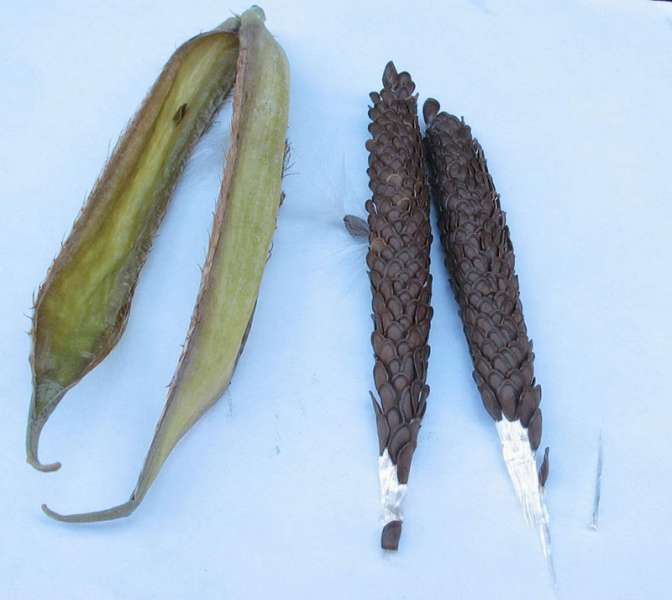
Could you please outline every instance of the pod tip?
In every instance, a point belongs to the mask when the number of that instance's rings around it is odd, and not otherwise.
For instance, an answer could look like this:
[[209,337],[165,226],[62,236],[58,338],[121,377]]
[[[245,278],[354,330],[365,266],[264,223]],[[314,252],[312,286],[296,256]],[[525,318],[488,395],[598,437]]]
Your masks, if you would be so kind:
[[255,4],[255,5],[250,6],[249,11],[249,12],[253,13],[259,18],[263,21],[265,21],[265,13],[263,9],[259,6]]
[[26,459],[27,463],[37,470],[43,472],[52,472],[61,468],[61,462],[56,462],[45,464],[41,463],[38,457],[38,450],[39,436],[41,427],[36,427],[32,422],[29,426],[27,437],[26,452]]
[[44,513],[44,514],[53,519],[61,521],[63,520],[62,515],[59,514],[51,510],[46,504],[42,504],[41,509]]
[[29,464],[37,470],[41,472],[53,472],[59,470],[61,467],[61,463],[57,462],[45,464],[40,463],[37,458],[28,456],[27,460],[28,464]]

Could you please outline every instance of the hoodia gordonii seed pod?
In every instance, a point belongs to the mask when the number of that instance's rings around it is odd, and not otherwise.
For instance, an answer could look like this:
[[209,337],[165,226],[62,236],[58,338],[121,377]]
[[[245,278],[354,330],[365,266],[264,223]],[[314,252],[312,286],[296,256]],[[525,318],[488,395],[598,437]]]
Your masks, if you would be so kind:
[[402,521],[401,508],[422,417],[425,411],[429,387],[425,384],[429,352],[428,339],[431,316],[431,277],[429,272],[431,232],[422,143],[418,125],[415,86],[408,72],[398,73],[391,61],[384,70],[382,92],[370,94],[373,105],[369,110],[371,139],[365,144],[369,154],[369,174],[372,197],[366,204],[369,228],[369,249],[367,257],[371,287],[374,328],[372,343],[375,356],[374,379],[379,400],[373,397],[379,440],[379,471],[384,525],[381,538],[382,548],[394,550],[398,547]]
[[429,98],[423,108],[427,131],[425,140],[432,193],[438,209],[439,227],[452,286],[459,308],[474,367],[473,374],[486,409],[496,422],[508,470],[528,521],[540,526],[543,542],[548,533],[548,516],[543,503],[543,488],[548,472],[548,451],[537,473],[535,454],[541,440],[542,420],[540,408],[541,388],[535,381],[533,368],[534,356],[523,316],[513,249],[506,220],[481,147],[464,121],[439,110],[439,102]]

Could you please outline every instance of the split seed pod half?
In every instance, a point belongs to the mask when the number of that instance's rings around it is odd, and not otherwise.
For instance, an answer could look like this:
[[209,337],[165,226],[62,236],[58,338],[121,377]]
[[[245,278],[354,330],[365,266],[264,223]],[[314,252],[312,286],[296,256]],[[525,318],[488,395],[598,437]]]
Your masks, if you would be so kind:
[[194,144],[206,129],[234,83],[239,49],[237,33],[238,19],[230,19],[215,30],[195,37],[177,48],[119,141],[38,292],[35,304],[32,331],[33,345],[31,359],[33,386],[26,440],[28,462],[41,471],[52,471],[60,468],[60,463],[42,464],[38,458],[39,437],[45,423],[67,391],[106,357],[116,344],[124,330],[137,280],[180,173]]
[[134,491],[128,502],[103,511],[63,516],[43,506],[44,511],[50,516],[63,521],[84,522],[114,519],[129,515],[141,502],[170,452],[184,434],[206,410],[216,402],[228,385],[245,342],[254,312],[264,267],[268,258],[281,198],[281,184],[288,118],[289,88],[289,67],[283,50],[264,26],[264,13],[259,7],[253,7],[240,16],[238,32],[239,48],[236,71],[231,142],[198,297],[184,350],[169,389],[167,401]]

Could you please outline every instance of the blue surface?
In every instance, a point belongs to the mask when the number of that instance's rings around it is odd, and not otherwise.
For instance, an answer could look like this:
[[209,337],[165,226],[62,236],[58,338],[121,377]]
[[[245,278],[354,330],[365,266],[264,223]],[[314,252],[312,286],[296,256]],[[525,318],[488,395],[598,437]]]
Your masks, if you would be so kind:
[[[0,233],[0,598],[19,600],[313,598],[317,599],[554,598],[535,534],[525,527],[500,456],[495,430],[480,403],[438,244],[432,246],[435,284],[429,405],[413,466],[400,551],[394,556],[380,552],[376,432],[367,390],[372,387],[368,283],[363,260],[365,249],[348,238],[339,224],[344,211],[361,213],[368,194],[366,173],[367,93],[378,86],[387,59],[412,72],[422,99],[435,95],[446,110],[465,116],[484,148],[510,222],[528,327],[535,344],[537,377],[543,388],[544,444],[551,445],[551,473],[547,493],[561,599],[666,599],[672,526],[670,497],[672,397],[668,385],[672,331],[670,142],[672,133],[672,4],[622,0],[397,2],[265,2],[268,24],[288,52],[292,70],[291,124],[292,168],[252,331],[229,392],[179,444],[139,510],[128,520],[90,526],[67,526],[48,520],[38,509],[42,501],[64,512],[104,508],[127,499],[144,458],[190,318],[222,170],[231,109],[225,109],[190,161],[140,281],[127,331],[111,355],[68,394],[43,432],[42,458],[64,462],[59,473],[43,475],[24,464],[24,432],[31,386],[28,362],[31,295],[43,277],[118,135],[174,48],[196,32],[210,28],[246,5],[216,1],[32,2],[4,6],[0,30],[0,170],[2,215]],[[599,431],[604,436],[604,474],[599,531],[589,531]]]

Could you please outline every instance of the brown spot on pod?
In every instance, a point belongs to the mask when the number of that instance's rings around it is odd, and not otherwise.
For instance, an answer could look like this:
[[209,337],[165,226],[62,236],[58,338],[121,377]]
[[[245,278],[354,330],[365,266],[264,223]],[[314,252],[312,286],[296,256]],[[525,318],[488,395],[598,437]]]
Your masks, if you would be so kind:
[[173,117],[173,122],[177,125],[182,121],[187,111],[187,104],[183,103],[177,110],[174,114]]

